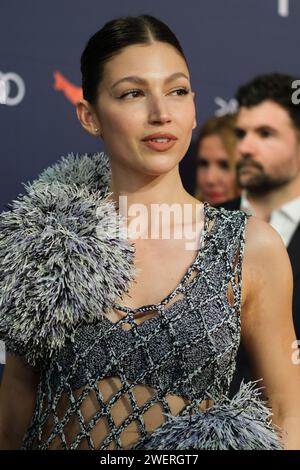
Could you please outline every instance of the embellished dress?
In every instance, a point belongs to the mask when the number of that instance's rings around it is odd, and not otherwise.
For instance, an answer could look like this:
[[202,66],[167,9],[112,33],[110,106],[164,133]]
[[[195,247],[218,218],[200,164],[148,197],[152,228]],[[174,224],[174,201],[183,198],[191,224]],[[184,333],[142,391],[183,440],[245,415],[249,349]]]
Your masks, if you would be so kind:
[[[21,356],[41,372],[34,414],[23,441],[23,449],[278,449],[282,446],[271,422],[271,412],[263,402],[254,383],[242,384],[238,393],[230,400],[228,394],[236,363],[236,356],[240,341],[242,265],[247,215],[240,211],[227,211],[204,204],[204,227],[194,260],[175,289],[159,303],[132,309],[117,303],[134,279],[134,247],[120,232],[122,220],[113,203],[107,200],[110,171],[108,158],[103,154],[68,156],[40,175],[12,205],[11,209],[0,215],[1,296],[0,303],[0,338],[5,341],[7,351]],[[114,323],[106,314],[114,309],[122,313],[122,318]],[[152,318],[143,319],[149,312]]]

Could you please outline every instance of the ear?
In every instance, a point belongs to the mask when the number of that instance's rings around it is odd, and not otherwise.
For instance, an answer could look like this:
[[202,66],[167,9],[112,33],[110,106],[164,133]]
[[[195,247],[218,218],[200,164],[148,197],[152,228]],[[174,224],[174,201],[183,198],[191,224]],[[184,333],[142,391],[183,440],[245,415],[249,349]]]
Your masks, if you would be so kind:
[[83,99],[78,101],[76,105],[76,112],[78,119],[85,130],[93,136],[97,136],[101,135],[101,128],[99,120],[91,104],[86,100]]

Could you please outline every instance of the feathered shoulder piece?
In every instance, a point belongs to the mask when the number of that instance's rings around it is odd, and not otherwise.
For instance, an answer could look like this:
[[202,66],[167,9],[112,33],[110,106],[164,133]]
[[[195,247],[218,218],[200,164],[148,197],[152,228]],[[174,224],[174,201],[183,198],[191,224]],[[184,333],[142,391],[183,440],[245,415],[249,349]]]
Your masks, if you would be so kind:
[[52,354],[63,346],[67,337],[72,337],[78,324],[83,321],[92,322],[100,318],[128,288],[136,273],[133,262],[135,250],[133,244],[129,243],[123,217],[118,212],[108,190],[111,173],[108,157],[103,153],[80,155],[71,154],[45,170],[34,182],[25,184],[25,193],[10,203],[9,210],[0,213],[0,339],[4,339],[8,350],[22,354],[30,364],[34,365]]

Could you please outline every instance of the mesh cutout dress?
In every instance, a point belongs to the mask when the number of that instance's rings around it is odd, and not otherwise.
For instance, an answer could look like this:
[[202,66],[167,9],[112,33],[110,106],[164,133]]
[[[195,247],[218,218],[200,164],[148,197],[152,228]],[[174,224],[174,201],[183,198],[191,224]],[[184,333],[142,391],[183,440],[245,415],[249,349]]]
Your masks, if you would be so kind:
[[[199,449],[203,448],[246,449],[280,449],[281,445],[270,421],[270,412],[260,399],[257,390],[250,384],[243,384],[238,394],[230,401],[228,395],[240,339],[241,273],[247,215],[240,211],[227,211],[204,204],[204,227],[196,257],[175,289],[159,303],[132,309],[115,303],[134,277],[132,244],[112,236],[111,226],[120,222],[118,218],[113,221],[115,209],[105,201],[109,171],[105,154],[68,157],[45,173],[28,188],[29,195],[15,203],[11,212],[1,214],[0,228],[2,235],[0,241],[2,265],[5,272],[1,281],[1,307],[0,330],[8,351],[23,355],[29,363],[39,368],[41,373],[34,416],[23,440],[23,449]],[[25,246],[27,267],[35,266],[42,283],[34,288],[28,280],[28,271],[18,271],[6,249],[13,236],[15,247],[14,256],[24,267]],[[114,323],[105,314],[113,309],[123,313],[123,317]],[[101,223],[100,235],[95,243],[95,208]],[[32,207],[45,217],[32,216]],[[25,277],[28,281],[24,293],[18,283],[24,284]],[[99,186],[99,166],[102,170]],[[151,319],[143,317],[152,312]]]

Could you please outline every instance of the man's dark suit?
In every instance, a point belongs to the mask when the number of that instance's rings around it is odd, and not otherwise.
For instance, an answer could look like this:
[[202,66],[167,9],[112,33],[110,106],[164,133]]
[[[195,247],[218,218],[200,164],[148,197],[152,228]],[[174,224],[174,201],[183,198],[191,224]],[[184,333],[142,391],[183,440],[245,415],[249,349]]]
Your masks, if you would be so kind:
[[[300,224],[299,224],[287,248],[288,253],[292,267],[294,287],[293,294],[293,316],[296,336],[300,341]],[[238,389],[241,379],[245,377],[245,380],[253,380],[253,376],[251,372],[250,366],[246,351],[241,343],[237,358],[237,368],[231,389],[231,393],[235,393]],[[228,210],[236,210],[240,209],[241,202],[241,198],[237,198],[220,205],[221,206]],[[291,353],[292,355],[292,348]]]

